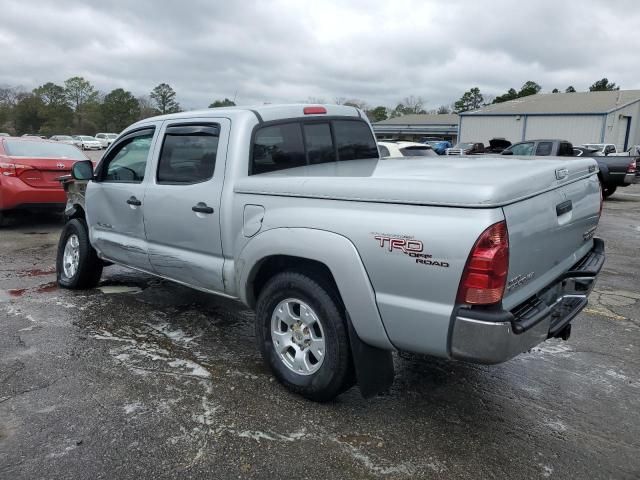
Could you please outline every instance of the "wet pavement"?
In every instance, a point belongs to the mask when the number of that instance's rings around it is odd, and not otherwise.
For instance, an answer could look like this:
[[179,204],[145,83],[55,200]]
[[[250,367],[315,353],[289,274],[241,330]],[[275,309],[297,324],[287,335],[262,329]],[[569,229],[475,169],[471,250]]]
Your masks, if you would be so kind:
[[618,192],[607,202],[598,235],[606,240],[608,259],[589,307],[576,321],[570,341],[553,340],[500,366],[479,366],[401,354],[396,357],[397,378],[389,393],[364,401],[355,388],[328,404],[314,404],[283,390],[263,366],[255,345],[251,312],[239,304],[117,267],[106,268],[99,289],[82,292],[58,290],[54,282],[55,251],[61,224],[57,218],[35,217],[0,231],[0,479],[72,478],[495,478],[639,478],[640,465],[640,185]]

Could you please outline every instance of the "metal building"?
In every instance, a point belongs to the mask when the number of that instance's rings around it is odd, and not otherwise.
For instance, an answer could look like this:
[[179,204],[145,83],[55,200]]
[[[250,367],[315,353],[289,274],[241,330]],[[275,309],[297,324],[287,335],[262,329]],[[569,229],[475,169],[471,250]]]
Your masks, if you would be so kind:
[[435,137],[455,143],[458,137],[458,130],[459,116],[456,114],[414,114],[392,118],[372,124],[375,133],[378,139],[397,139],[415,141],[427,137]]
[[577,145],[587,143],[614,143],[619,150],[625,150],[633,145],[640,144],[640,90],[585,92],[546,94],[538,94],[488,106],[472,112],[465,112],[460,115],[459,139],[465,142],[488,142],[491,138],[502,137],[514,143],[525,140],[548,138],[567,140]]

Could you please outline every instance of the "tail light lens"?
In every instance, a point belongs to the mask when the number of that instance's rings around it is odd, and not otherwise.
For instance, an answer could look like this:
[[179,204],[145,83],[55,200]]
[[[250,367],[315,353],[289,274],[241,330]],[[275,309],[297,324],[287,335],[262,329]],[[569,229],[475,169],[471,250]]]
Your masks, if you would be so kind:
[[636,173],[636,161],[634,160],[630,162],[627,169],[627,173]]
[[509,251],[508,231],[505,220],[488,227],[480,236],[476,242],[469,256],[463,273],[458,292],[457,302],[475,305],[490,305],[500,302],[503,297],[508,273]]
[[12,163],[0,162],[0,176],[10,176],[15,177],[16,175],[16,171],[15,164]]
[[14,163],[0,162],[0,175],[4,176],[17,177],[25,171],[30,170],[35,170],[32,166]]

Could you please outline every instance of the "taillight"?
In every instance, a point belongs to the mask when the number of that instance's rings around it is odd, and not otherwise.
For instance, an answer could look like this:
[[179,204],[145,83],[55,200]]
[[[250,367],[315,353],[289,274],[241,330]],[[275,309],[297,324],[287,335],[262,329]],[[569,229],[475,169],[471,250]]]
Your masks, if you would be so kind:
[[16,171],[15,164],[11,163],[0,162],[0,175],[3,176],[13,176],[13,177],[17,176]]
[[5,176],[17,177],[23,172],[29,170],[34,170],[34,168],[28,165],[13,163],[0,162],[0,175]]
[[488,227],[480,236],[476,242],[469,256],[463,273],[458,292],[457,302],[476,305],[488,305],[500,302],[503,297],[508,273],[509,253],[509,244],[507,227],[505,220]]
[[634,160],[630,162],[627,169],[627,173],[636,173],[636,161]]
[[322,106],[308,106],[303,108],[303,112],[305,115],[314,114],[326,114],[327,112],[326,108]]
[[601,217],[603,209],[604,202],[604,198],[603,193],[602,186],[600,183],[600,202],[599,213],[599,217]]

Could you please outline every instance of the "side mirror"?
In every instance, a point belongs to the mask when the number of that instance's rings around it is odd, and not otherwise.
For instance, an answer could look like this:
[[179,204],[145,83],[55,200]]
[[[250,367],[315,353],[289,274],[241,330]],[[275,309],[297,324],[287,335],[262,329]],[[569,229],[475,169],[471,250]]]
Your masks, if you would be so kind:
[[501,151],[501,155],[513,155],[513,151],[511,150],[506,150],[502,152]]
[[84,161],[79,161],[74,164],[72,168],[72,177],[76,180],[86,181],[90,180],[94,178],[93,169],[93,163],[89,160]]

